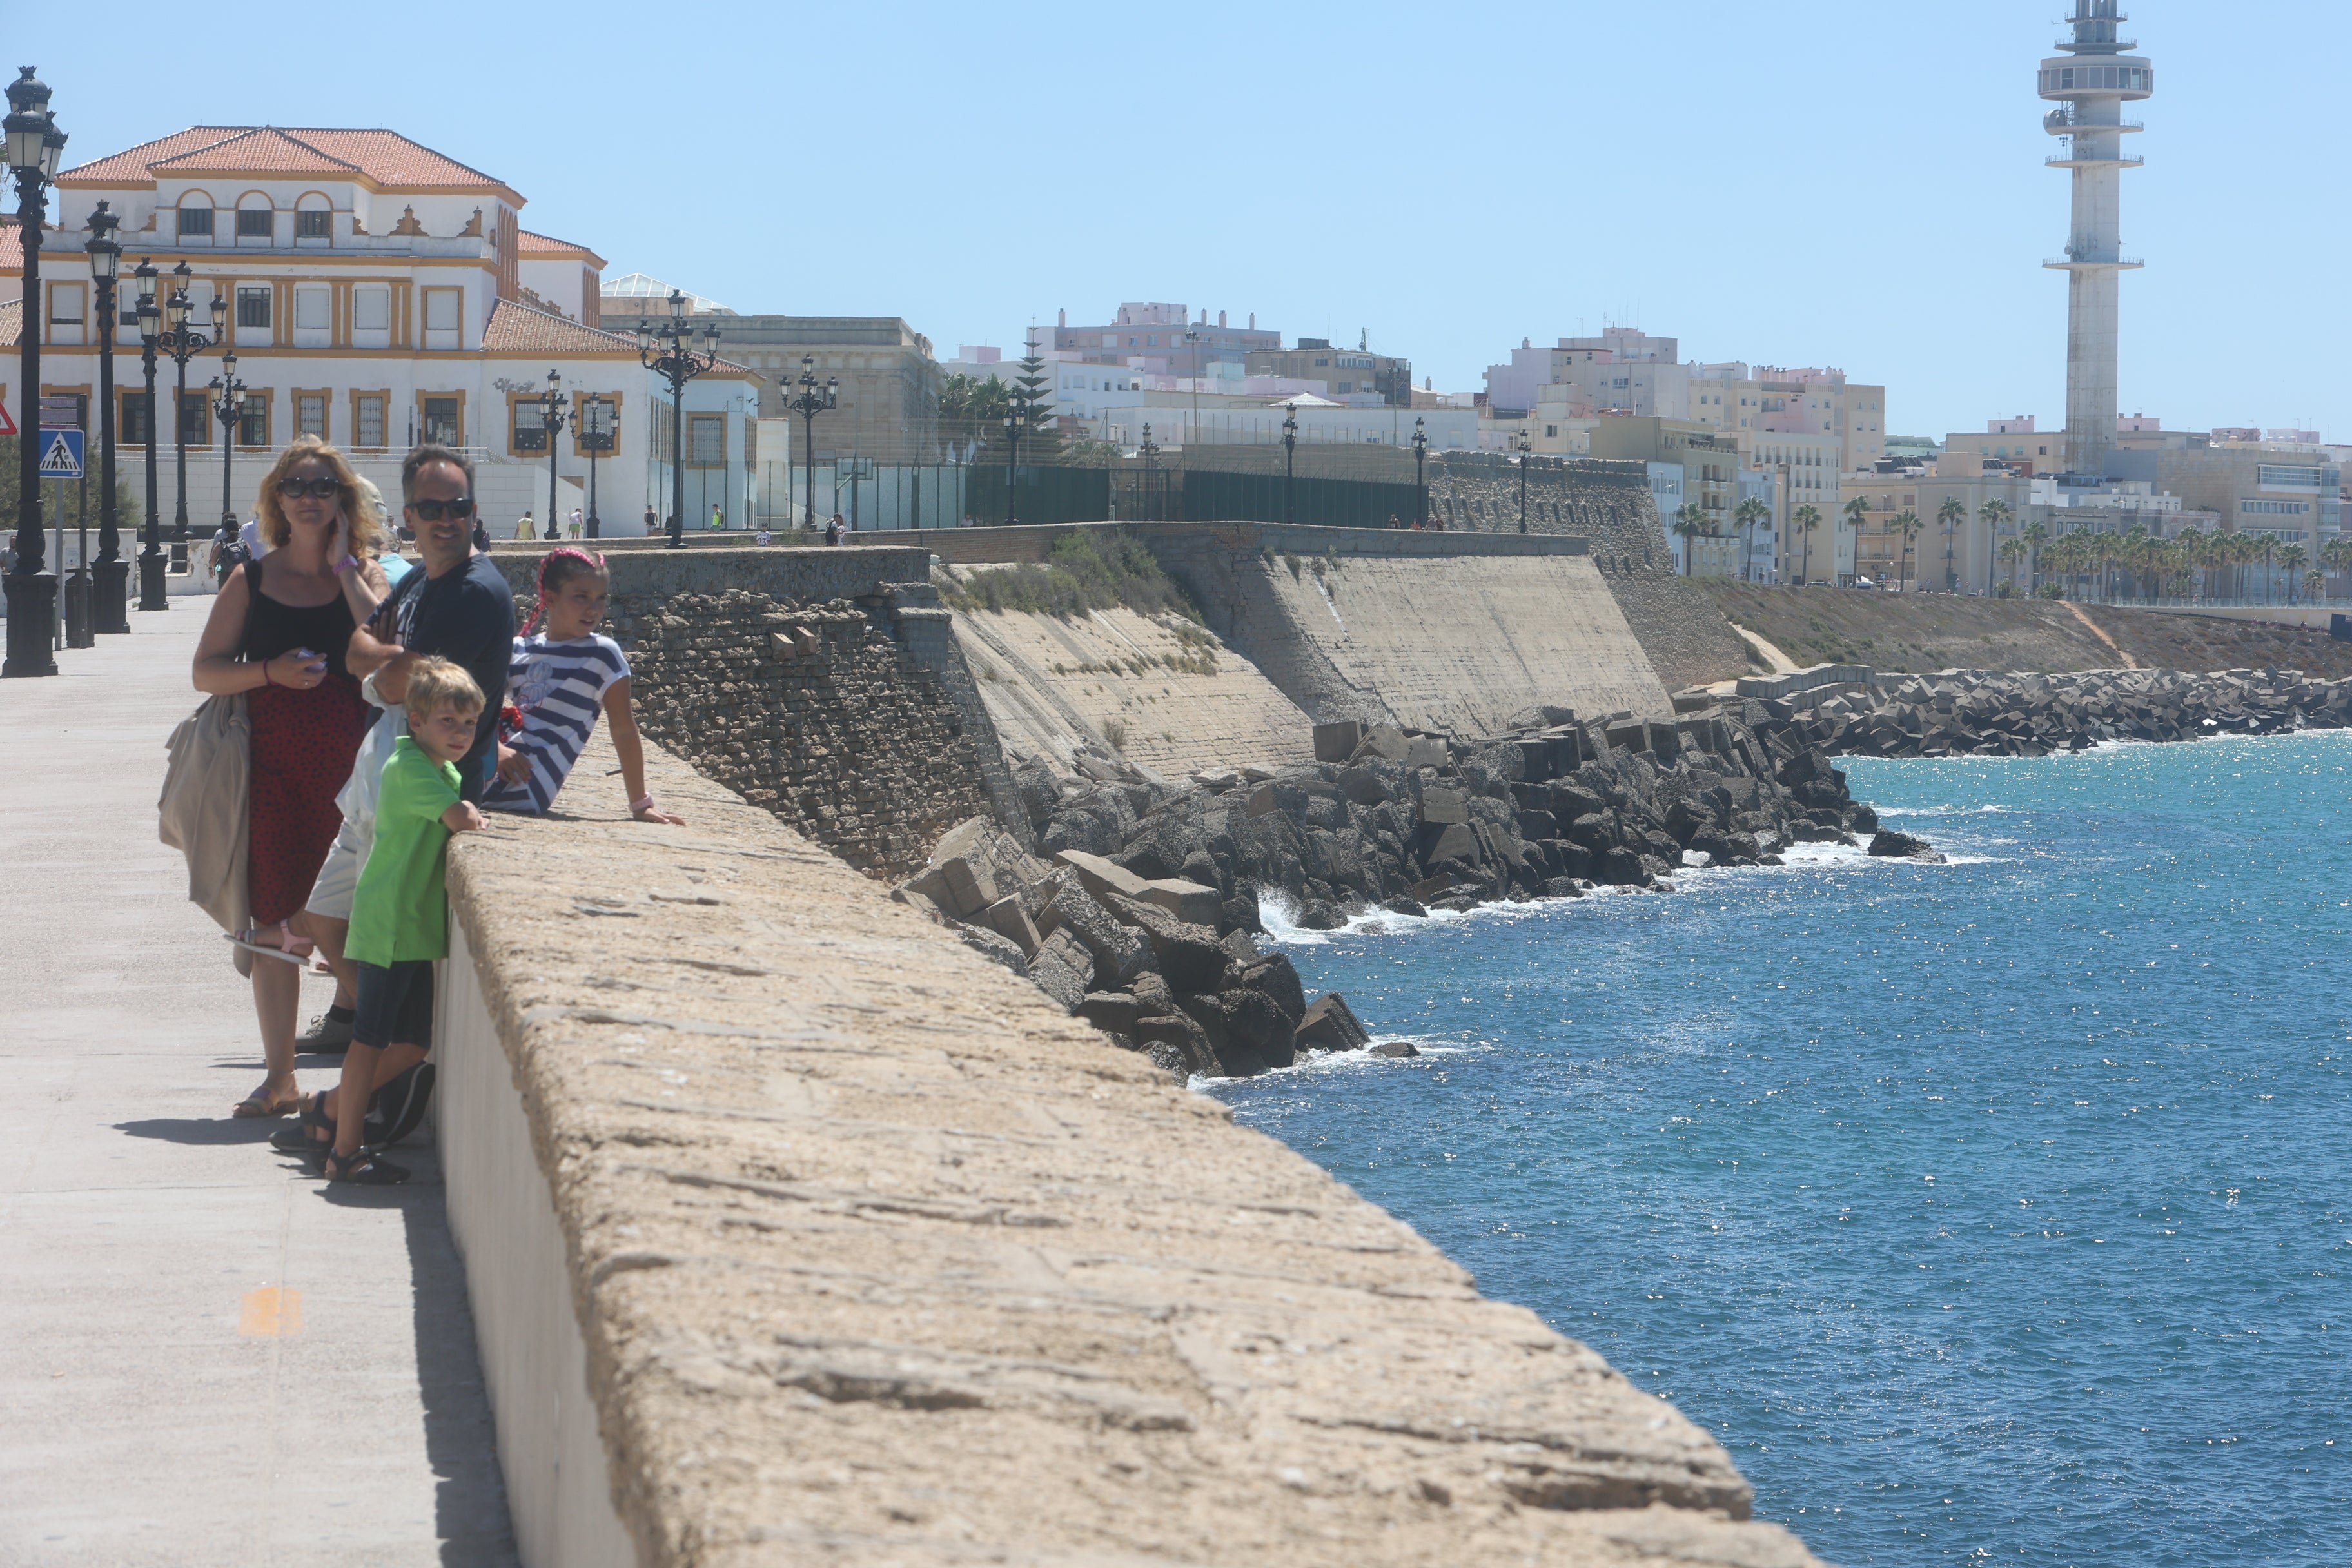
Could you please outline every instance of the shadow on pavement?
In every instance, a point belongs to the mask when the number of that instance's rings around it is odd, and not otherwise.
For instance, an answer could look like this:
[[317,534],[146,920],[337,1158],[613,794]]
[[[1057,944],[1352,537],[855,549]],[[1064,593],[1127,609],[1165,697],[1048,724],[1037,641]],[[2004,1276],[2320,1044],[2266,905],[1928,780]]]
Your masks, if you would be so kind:
[[216,1118],[151,1118],[113,1124],[116,1130],[131,1136],[160,1140],[197,1146],[225,1146],[245,1144],[266,1144],[272,1132],[289,1118],[237,1120],[224,1114]]

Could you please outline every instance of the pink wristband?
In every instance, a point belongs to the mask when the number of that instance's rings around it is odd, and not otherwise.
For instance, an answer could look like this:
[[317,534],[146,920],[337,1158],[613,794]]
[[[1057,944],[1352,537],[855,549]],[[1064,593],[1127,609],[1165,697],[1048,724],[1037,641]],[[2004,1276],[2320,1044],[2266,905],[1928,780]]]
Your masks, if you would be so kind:
[[348,553],[333,567],[333,574],[339,575],[347,571],[355,569],[359,563],[356,557]]
[[629,804],[629,809],[632,815],[650,809],[654,805],[653,798],[649,794]]

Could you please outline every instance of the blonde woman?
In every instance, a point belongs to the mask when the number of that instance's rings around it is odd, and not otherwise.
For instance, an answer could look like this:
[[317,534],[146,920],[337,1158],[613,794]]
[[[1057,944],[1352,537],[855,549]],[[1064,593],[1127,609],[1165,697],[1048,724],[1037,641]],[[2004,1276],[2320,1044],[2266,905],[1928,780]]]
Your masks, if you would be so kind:
[[301,967],[312,945],[289,923],[300,910],[342,819],[334,799],[349,774],[369,711],[344,662],[353,629],[372,616],[385,593],[384,576],[373,559],[384,543],[379,511],[362,503],[360,481],[341,453],[315,436],[303,436],[285,448],[260,488],[259,529],[269,551],[224,581],[196,649],[193,682],[203,693],[247,695],[251,752],[249,803],[249,928],[230,938],[255,956],[252,977],[268,1072],[265,1083],[235,1108],[237,1117],[277,1117],[295,1109],[294,1042]]

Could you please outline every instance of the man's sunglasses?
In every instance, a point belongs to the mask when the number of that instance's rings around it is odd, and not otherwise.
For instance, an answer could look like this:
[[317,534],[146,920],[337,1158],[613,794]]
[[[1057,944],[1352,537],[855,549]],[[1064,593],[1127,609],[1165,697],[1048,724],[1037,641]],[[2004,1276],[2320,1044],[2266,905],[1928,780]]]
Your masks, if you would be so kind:
[[409,509],[420,519],[428,521],[438,521],[446,516],[461,519],[470,516],[475,510],[475,501],[469,497],[445,501],[431,500],[414,500],[407,503]]
[[341,487],[338,479],[330,477],[309,479],[290,477],[279,480],[278,488],[280,495],[292,500],[306,496],[320,499],[331,498],[341,492]]

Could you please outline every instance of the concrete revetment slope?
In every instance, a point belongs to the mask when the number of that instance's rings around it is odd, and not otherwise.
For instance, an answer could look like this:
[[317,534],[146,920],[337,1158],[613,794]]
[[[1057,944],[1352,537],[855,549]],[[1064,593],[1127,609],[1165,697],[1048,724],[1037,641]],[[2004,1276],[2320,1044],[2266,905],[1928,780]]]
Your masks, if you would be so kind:
[[[1524,1310],[1481,1299],[1470,1279],[1402,1223],[1077,1021],[775,820],[656,751],[651,785],[689,825],[643,826],[584,795],[578,816],[499,822],[453,845],[449,881],[457,946],[447,977],[450,1189],[527,1561],[666,1564],[946,1563],[1715,1563],[1794,1568],[1815,1560],[1779,1527],[1745,1521],[1750,1490],[1714,1439]],[[589,780],[612,764],[601,733],[579,770]]]

